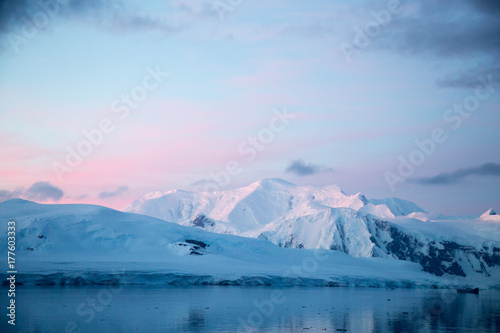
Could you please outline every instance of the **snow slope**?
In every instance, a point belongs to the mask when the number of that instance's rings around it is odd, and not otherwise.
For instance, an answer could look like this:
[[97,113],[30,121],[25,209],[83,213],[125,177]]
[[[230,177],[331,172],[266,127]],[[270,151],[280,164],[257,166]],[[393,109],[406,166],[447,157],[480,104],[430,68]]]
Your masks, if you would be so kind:
[[[24,284],[102,284],[119,282],[123,283],[172,284],[305,285],[354,286],[429,286],[447,286],[451,280],[437,277],[422,271],[418,264],[398,260],[375,258],[355,258],[337,251],[281,248],[263,240],[211,233],[198,228],[188,227],[141,215],[121,212],[99,206],[89,205],[43,205],[19,199],[13,199],[0,204],[0,220],[5,221],[0,240],[1,255],[5,258],[7,250],[6,221],[16,220],[16,249],[17,281]],[[452,281],[457,285],[480,284],[484,287],[494,286],[491,279],[472,280],[464,278],[456,278]],[[2,272],[7,272],[6,259],[2,263]]]

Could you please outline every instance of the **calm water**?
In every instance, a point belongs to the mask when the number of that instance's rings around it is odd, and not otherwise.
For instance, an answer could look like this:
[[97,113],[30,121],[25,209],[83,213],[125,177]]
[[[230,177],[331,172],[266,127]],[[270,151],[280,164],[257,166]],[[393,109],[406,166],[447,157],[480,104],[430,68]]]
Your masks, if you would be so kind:
[[[18,288],[17,301],[16,331],[6,324],[6,310],[3,310],[0,332],[212,332],[340,332],[344,331],[357,333],[370,332],[500,332],[500,291],[486,291],[478,295],[457,295],[454,291],[426,290],[398,290],[363,288],[287,288],[277,289],[270,287],[140,287],[24,287]],[[2,310],[6,304],[7,297],[2,297]]]

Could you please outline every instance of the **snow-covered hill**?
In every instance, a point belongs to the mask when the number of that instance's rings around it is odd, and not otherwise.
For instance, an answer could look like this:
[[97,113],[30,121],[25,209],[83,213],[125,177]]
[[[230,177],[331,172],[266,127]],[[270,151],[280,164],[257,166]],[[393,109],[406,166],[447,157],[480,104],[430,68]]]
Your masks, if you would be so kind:
[[422,208],[411,202],[397,198],[368,200],[363,194],[347,195],[337,186],[298,186],[279,179],[265,179],[242,188],[218,192],[189,192],[176,190],[163,193],[159,192],[151,193],[131,204],[125,211],[148,215],[187,226],[192,226],[219,233],[226,233],[267,240],[279,246],[306,249],[327,249],[341,251],[355,257],[371,257],[394,258],[417,262],[428,272],[439,276],[445,274],[464,276],[475,274],[492,275],[495,267],[500,266],[500,224],[489,214],[476,219],[444,220],[433,220]]
[[[99,206],[87,205],[43,205],[19,199],[13,199],[0,204],[0,219],[4,227],[0,241],[1,255],[6,259],[7,245],[7,221],[16,220],[16,248],[17,282],[25,284],[104,284],[116,282],[138,284],[173,284],[304,285],[351,286],[446,286],[451,282],[460,285],[480,283],[484,287],[492,287],[491,279],[473,280],[461,278],[452,280],[442,279],[422,271],[418,264],[398,260],[374,258],[355,258],[337,251],[281,248],[263,240],[211,233],[198,228],[186,227],[141,215],[121,212]],[[2,273],[8,271],[5,260],[1,263]],[[4,282],[6,276],[0,274]]]

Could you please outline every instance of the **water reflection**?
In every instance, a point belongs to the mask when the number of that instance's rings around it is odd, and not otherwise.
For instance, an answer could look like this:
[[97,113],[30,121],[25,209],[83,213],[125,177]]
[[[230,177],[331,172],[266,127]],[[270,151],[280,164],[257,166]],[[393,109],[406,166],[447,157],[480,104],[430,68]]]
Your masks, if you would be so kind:
[[205,317],[205,312],[199,309],[194,308],[190,308],[188,311],[188,316],[185,320],[185,323],[182,328],[183,328],[182,331],[191,332],[204,332],[205,329],[207,325]]
[[[205,287],[172,288],[125,287],[107,306],[93,309],[94,316],[81,315],[93,310],[86,302],[99,294],[100,289],[95,287],[19,287],[16,331],[21,332],[200,332],[339,332],[409,332],[445,332],[449,331],[500,332],[500,291],[486,291],[478,295],[466,294],[457,294],[452,290],[399,290],[360,288],[280,288],[281,298],[273,297],[275,289],[268,287]],[[13,331],[3,320],[0,324],[0,332]]]

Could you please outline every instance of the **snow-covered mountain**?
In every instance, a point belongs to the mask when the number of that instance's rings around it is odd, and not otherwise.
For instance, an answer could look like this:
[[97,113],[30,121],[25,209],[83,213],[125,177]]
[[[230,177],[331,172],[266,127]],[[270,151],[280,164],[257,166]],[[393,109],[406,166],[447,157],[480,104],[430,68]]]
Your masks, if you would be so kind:
[[225,233],[267,240],[279,246],[304,249],[326,249],[344,252],[354,257],[370,257],[395,258],[419,263],[425,271],[440,276],[444,274],[466,276],[478,273],[489,277],[500,262],[500,226],[492,216],[461,220],[433,220],[422,208],[411,202],[397,198],[368,200],[363,194],[347,195],[337,186],[298,186],[279,179],[266,179],[238,189],[218,192],[189,192],[177,190],[151,193],[132,203],[125,211],[148,215],[187,226],[192,226],[218,233]]
[[[484,287],[495,287],[490,279],[472,279],[459,278],[452,280],[443,279],[422,271],[418,264],[398,260],[374,258],[355,258],[337,251],[282,248],[263,240],[211,233],[198,228],[188,227],[141,215],[121,212],[100,206],[88,205],[43,205],[19,199],[13,199],[0,204],[0,219],[5,224],[0,239],[0,255],[7,258],[7,221],[15,220],[16,224],[16,282],[24,284],[113,284],[117,282],[128,284],[185,284],[286,285],[364,286],[438,286],[479,284]],[[0,264],[2,269],[1,278],[6,282],[7,259]]]
[[489,209],[488,211],[484,213],[480,216],[480,220],[485,221],[493,221],[500,222],[500,215],[496,215],[498,214],[492,209]]
[[264,179],[248,186],[228,191],[214,192],[190,192],[179,190],[174,190],[166,192],[152,192],[137,200],[127,207],[125,211],[151,216],[184,225],[195,225],[219,233],[228,233],[240,235],[249,235],[256,234],[262,228],[286,215],[293,216],[301,216],[313,213],[322,207],[339,208],[346,208],[368,214],[374,214],[381,217],[392,217],[425,211],[412,202],[394,198],[390,199],[370,200],[360,193],[353,195],[346,195],[338,185],[322,186],[298,186],[280,179]]

